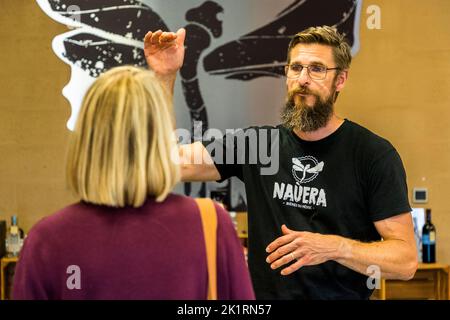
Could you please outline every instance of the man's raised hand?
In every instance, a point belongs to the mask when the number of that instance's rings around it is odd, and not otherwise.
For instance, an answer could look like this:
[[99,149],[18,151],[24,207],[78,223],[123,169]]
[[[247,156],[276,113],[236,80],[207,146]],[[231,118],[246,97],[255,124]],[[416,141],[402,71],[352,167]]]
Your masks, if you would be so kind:
[[145,37],[144,42],[144,49],[146,60],[150,68],[156,73],[161,76],[167,76],[174,75],[182,67],[183,63],[185,50],[184,43],[186,33],[185,29],[181,28],[176,33],[172,32],[164,32],[160,30],[153,32],[148,32]]

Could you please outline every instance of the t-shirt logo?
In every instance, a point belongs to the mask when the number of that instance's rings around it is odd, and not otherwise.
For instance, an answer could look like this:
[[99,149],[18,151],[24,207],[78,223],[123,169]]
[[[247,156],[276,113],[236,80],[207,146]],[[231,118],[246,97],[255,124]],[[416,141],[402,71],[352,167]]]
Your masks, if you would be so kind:
[[311,156],[306,156],[304,157],[292,158],[292,174],[296,181],[296,184],[303,184],[308,183],[314,180],[319,174],[323,169],[324,165],[323,161],[319,163],[318,160]]
[[327,207],[326,193],[324,189],[305,185],[306,184],[312,181],[323,171],[324,165],[323,161],[319,163],[317,159],[311,156],[300,157],[292,158],[292,174],[297,183],[293,184],[284,182],[274,182],[273,197],[275,199],[281,200],[283,205],[302,209],[311,210],[317,207]]

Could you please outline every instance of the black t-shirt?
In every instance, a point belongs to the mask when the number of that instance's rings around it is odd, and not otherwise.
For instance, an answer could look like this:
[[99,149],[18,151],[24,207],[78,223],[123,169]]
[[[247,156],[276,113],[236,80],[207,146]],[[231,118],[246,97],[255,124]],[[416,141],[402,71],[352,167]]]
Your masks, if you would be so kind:
[[[311,142],[302,140],[291,131],[280,125],[276,127],[252,127],[235,132],[205,145],[211,154],[223,180],[235,175],[245,183],[248,208],[249,250],[248,262],[257,299],[368,299],[373,291],[367,287],[367,277],[330,260],[320,265],[303,267],[289,276],[280,275],[280,269],[272,270],[266,261],[267,255],[265,249],[269,243],[280,236],[282,223],[292,230],[338,235],[365,242],[377,241],[381,238],[374,225],[375,221],[411,211],[408,200],[405,169],[397,152],[388,141],[346,119],[335,132],[322,140]],[[272,162],[266,161],[270,153]],[[280,163],[277,169],[277,155]],[[228,163],[232,158],[235,163]]]

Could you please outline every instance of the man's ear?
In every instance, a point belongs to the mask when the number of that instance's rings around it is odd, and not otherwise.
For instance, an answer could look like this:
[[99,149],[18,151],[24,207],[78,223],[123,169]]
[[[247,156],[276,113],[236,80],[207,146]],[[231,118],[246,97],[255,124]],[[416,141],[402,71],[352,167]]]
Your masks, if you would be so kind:
[[348,69],[346,69],[339,72],[339,73],[336,77],[335,83],[336,85],[336,91],[341,91],[345,86],[348,76]]

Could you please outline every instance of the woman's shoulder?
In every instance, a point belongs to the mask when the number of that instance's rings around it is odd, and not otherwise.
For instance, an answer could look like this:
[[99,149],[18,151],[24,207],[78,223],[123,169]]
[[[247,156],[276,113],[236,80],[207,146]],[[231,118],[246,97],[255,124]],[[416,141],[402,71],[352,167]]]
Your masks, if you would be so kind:
[[[163,202],[157,202],[153,199],[149,198],[143,206],[139,208],[112,208],[81,202],[75,203],[67,206],[39,220],[30,230],[28,235],[34,238],[39,238],[44,235],[47,240],[52,237],[59,238],[64,237],[69,233],[74,233],[78,230],[85,230],[101,224],[98,220],[103,220],[107,217],[112,218],[111,215],[115,215],[115,219],[126,219],[126,216],[130,217],[135,215],[136,211],[144,211],[151,214],[158,212],[158,215],[165,216],[168,220],[177,215],[177,220],[184,221],[183,216],[189,220],[194,219],[196,215],[200,220],[200,210],[195,198],[183,195],[171,193]],[[213,202],[217,216],[218,225],[232,226],[230,214],[217,202]]]
[[[182,208],[187,209],[191,209],[189,210],[196,214],[199,214],[200,210],[195,198],[183,195],[175,194],[170,194],[166,200],[169,205],[173,205],[177,206],[178,210]],[[211,200],[213,202],[219,223],[232,223],[230,215],[227,210],[222,207],[218,202]]]
[[65,230],[70,230],[73,221],[72,217],[76,217],[80,210],[83,210],[83,203],[75,203],[61,209],[52,214],[43,217],[34,224],[27,233],[25,240],[29,247],[35,249],[40,247],[43,250],[50,247],[60,246],[66,237]]
[[43,217],[34,224],[28,233],[47,233],[52,229],[56,229],[69,222],[70,224],[71,216],[76,216],[76,214],[85,209],[85,204],[81,202],[77,203],[73,203],[49,215]]

